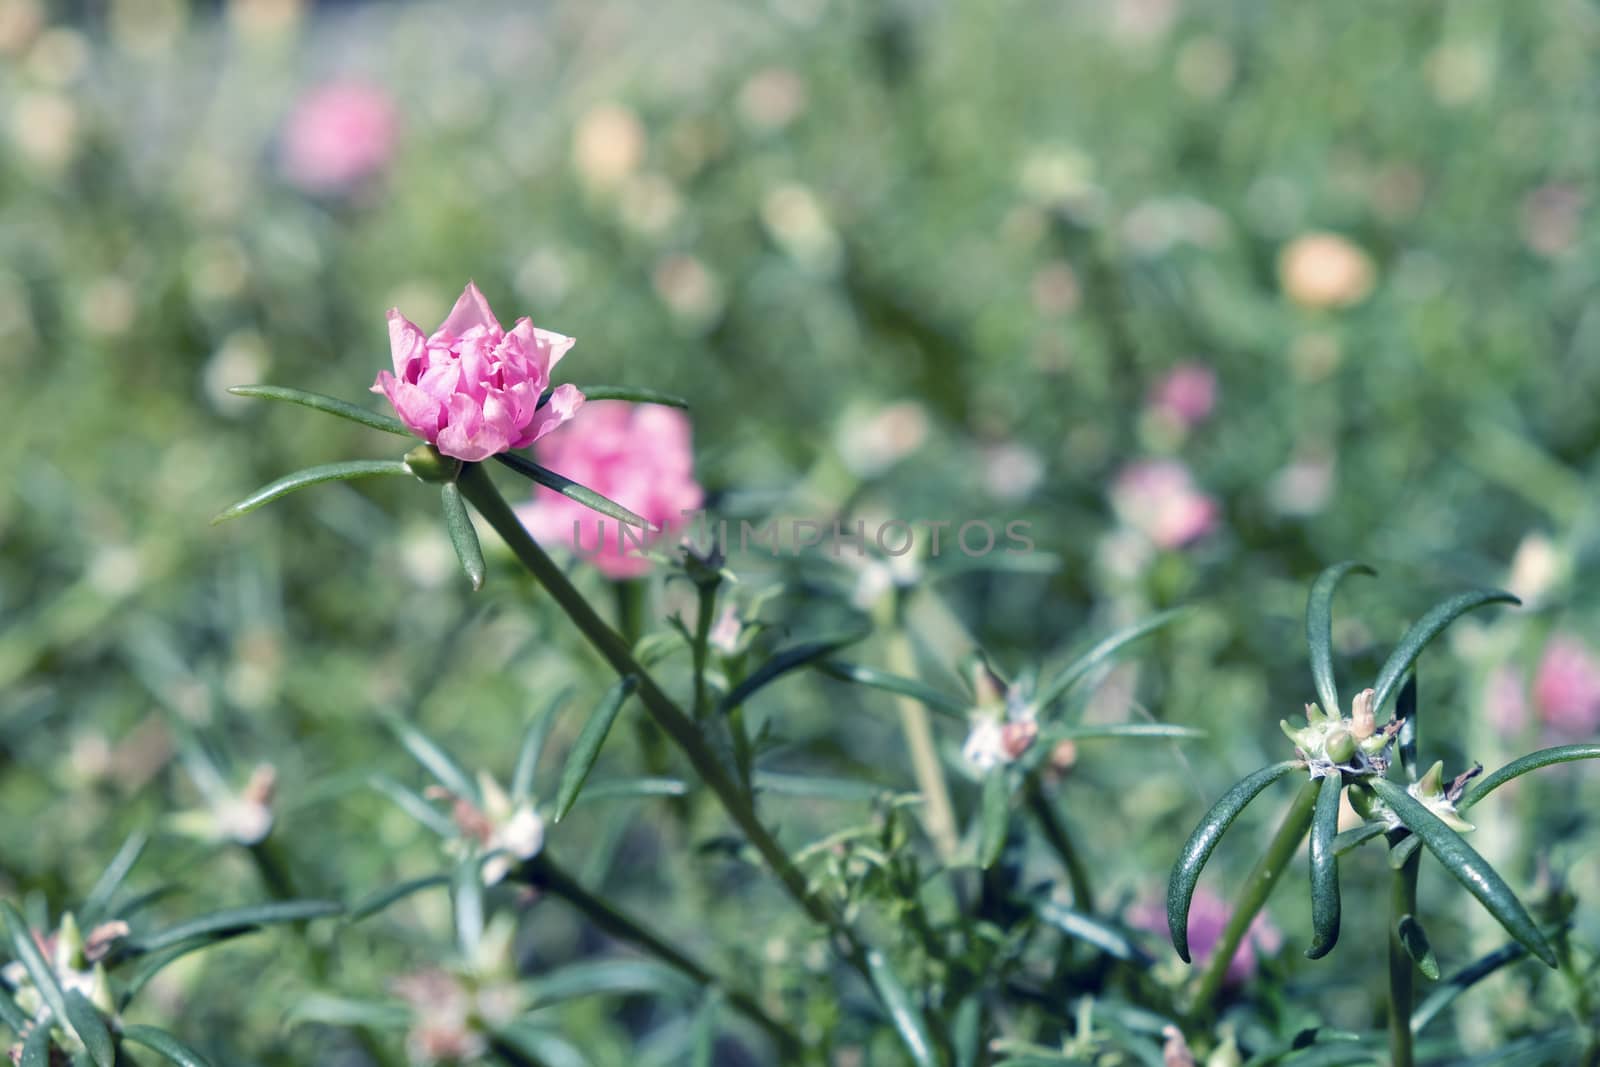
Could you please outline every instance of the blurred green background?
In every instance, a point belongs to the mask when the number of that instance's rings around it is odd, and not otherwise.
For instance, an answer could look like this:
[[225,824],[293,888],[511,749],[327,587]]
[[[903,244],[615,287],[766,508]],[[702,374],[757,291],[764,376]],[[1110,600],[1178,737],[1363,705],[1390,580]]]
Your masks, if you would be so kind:
[[[1596,453],[1600,449],[1599,10],[1583,1],[1302,5],[1287,13],[1252,0],[967,3],[935,0],[487,4],[0,0],[0,367],[10,400],[0,468],[0,888],[62,908],[79,899],[130,828],[165,827],[136,878],[183,885],[170,915],[265,896],[242,851],[180,834],[171,814],[206,806],[175,751],[192,736],[241,784],[257,762],[277,767],[277,826],[310,892],[346,897],[437,867],[438,845],[360,782],[376,766],[417,779],[375,712],[406,709],[465,761],[505,776],[526,716],[564,683],[592,703],[606,682],[565,624],[499,556],[482,594],[461,580],[430,496],[393,481],[321,487],[219,528],[210,516],[280,473],[332,459],[397,455],[394,439],[304,411],[226,395],[227,385],[272,381],[381,406],[365,392],[387,360],[387,307],[431,329],[471,277],[499,311],[578,338],[560,377],[664,389],[691,399],[700,475],[716,508],[735,516],[816,499],[869,515],[1027,522],[1054,574],[971,571],[939,585],[948,613],[1011,670],[1168,605],[1197,604],[1194,618],[1140,648],[1088,714],[1145,714],[1214,731],[1182,750],[1083,749],[1062,790],[1106,886],[1130,902],[1156,892],[1198,806],[1283,745],[1275,724],[1310,698],[1300,621],[1306,584],[1324,563],[1357,556],[1381,572],[1343,593],[1337,638],[1352,668],[1370,674],[1409,619],[1459,585],[1508,585],[1528,606],[1463,622],[1421,664],[1434,751],[1492,767],[1541,741],[1600,733],[1600,666],[1536,685],[1551,634],[1600,639],[1600,604],[1583,578],[1597,550]],[[184,962],[137,1008],[237,1063],[292,1063],[344,1039],[283,1020],[309,987],[375,998],[449,942],[447,906],[421,898],[373,925],[340,932],[340,971],[318,986],[288,934],[269,934]],[[814,939],[758,878],[734,878],[692,845],[719,828],[710,813],[690,830],[646,803],[551,831],[551,850],[707,953],[733,953],[759,981],[782,983]],[[1582,938],[1600,938],[1597,782],[1579,768],[1480,809],[1476,843],[1520,887],[1571,884]],[[797,677],[758,705],[785,743],[770,763],[912,789],[903,742],[881,697]],[[1217,510],[1203,537],[1164,547],[1112,493],[1121,471],[1157,458],[1180,461]],[[594,1063],[674,1062],[667,1010],[581,1004],[555,1016]],[[1513,971],[1455,1020],[1468,1048],[1541,1026],[1562,997],[1537,975]],[[1308,964],[1289,950],[1281,977],[1347,1026],[1372,1024],[1375,974]],[[1459,964],[1498,935],[1455,886],[1424,876],[1435,941]],[[317,93],[354,90],[367,157],[318,172]],[[520,943],[529,970],[602,950],[563,911],[533,909]],[[1215,410],[1191,423],[1162,412],[1160,382],[1186,363],[1215,373]],[[861,804],[785,801],[781,830],[796,846],[860,817]],[[802,626],[818,599],[807,578],[762,609]],[[1362,855],[1345,878],[1378,901],[1387,868]],[[1304,901],[1284,892],[1274,918],[1303,944]],[[1352,959],[1383,925],[1348,904]],[[1222,851],[1218,888],[1236,885],[1249,849]],[[579,565],[579,583],[609,608],[604,582]],[[954,673],[933,650],[929,680]]]

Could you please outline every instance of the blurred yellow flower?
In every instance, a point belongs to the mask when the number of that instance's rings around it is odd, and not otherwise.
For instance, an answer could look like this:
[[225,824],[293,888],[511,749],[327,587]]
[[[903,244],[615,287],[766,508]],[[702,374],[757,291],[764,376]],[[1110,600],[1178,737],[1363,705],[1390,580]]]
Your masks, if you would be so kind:
[[1367,253],[1346,238],[1333,233],[1315,232],[1298,237],[1283,249],[1278,260],[1278,274],[1281,287],[1290,300],[1304,307],[1316,309],[1332,309],[1349,307],[1360,303],[1371,293],[1375,279],[1375,266]]

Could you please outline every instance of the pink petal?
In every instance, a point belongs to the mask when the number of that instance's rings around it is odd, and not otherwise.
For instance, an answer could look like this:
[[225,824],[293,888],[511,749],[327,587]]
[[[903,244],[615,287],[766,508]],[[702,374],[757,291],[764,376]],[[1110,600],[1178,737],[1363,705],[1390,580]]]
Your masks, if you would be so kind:
[[537,412],[518,438],[514,442],[512,447],[519,448],[527,447],[572,418],[585,403],[585,398],[578,388],[570,384],[564,384],[553,389],[549,403]]
[[447,317],[430,339],[459,338],[474,326],[480,326],[495,333],[501,333],[500,325],[494,316],[486,299],[473,282],[469,282]]
[[438,399],[417,386],[380,372],[380,380],[397,414],[412,432],[431,442],[438,433],[444,408]]
[[426,340],[420,329],[403,316],[398,308],[390,308],[387,316],[394,373],[400,378],[414,382],[426,361]]
[[477,462],[507,450],[509,443],[503,429],[488,422],[484,417],[484,412],[467,396],[457,392],[448,403],[448,425],[440,429],[435,443],[441,452],[468,462]]

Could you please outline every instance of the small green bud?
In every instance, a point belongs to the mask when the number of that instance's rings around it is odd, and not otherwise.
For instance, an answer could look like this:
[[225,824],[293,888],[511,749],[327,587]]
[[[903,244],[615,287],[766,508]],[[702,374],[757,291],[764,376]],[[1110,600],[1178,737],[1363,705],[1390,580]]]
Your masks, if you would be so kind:
[[1325,745],[1325,751],[1329,759],[1336,763],[1342,764],[1347,762],[1354,757],[1356,750],[1356,741],[1349,731],[1341,727],[1336,727],[1327,734]]
[[1374,811],[1375,794],[1369,789],[1358,784],[1347,790],[1347,796],[1353,810],[1364,819],[1372,818]]
[[1319,704],[1315,703],[1307,703],[1305,706],[1305,713],[1308,725],[1315,726],[1328,721],[1328,715],[1324,713]]
[[1432,765],[1414,787],[1416,795],[1421,799],[1429,799],[1443,796],[1443,764],[1442,760]]
[[84,951],[84,942],[73,914],[69,911],[63,914],[57,929],[54,966],[58,972],[83,970],[87,963]]
[[433,445],[423,444],[406,453],[403,460],[412,473],[424,482],[441,483],[455,480],[462,468],[462,462],[456,458],[443,455]]

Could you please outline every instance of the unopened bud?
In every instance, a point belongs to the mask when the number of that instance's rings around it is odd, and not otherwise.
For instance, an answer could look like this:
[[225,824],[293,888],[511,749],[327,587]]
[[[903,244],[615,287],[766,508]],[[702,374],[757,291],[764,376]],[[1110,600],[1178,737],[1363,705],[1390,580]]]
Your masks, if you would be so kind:
[[1376,690],[1369,688],[1357,694],[1352,702],[1352,733],[1357,740],[1365,740],[1373,736],[1376,731],[1375,713],[1372,705]]
[[1001,728],[1000,739],[1000,747],[1008,761],[1014,761],[1022,756],[1032,744],[1038,733],[1037,724],[1030,720],[1015,720],[1006,722]]
[[1162,1052],[1163,1060],[1163,1067],[1197,1067],[1194,1055],[1181,1031],[1174,1025],[1167,1025],[1162,1032],[1164,1043]]
[[1354,757],[1356,750],[1356,743],[1350,732],[1343,728],[1336,728],[1327,735],[1325,743],[1325,751],[1329,759],[1338,764],[1346,763]]
[[439,483],[454,481],[463,466],[459,459],[443,455],[433,445],[423,444],[407,452],[403,458],[406,465],[415,476],[424,482]]
[[1305,706],[1305,715],[1309,725],[1317,725],[1326,721],[1327,717],[1317,703],[1307,703]]
[[1441,797],[1444,791],[1442,778],[1443,770],[1443,760],[1435,762],[1417,783],[1415,789],[1420,796],[1428,798]]
[[998,678],[981,657],[975,657],[972,664],[972,684],[975,696],[976,708],[987,709],[1004,705],[1006,685]]
[[57,972],[76,971],[83,969],[87,962],[84,950],[84,942],[74,916],[71,912],[65,912],[60,920],[55,940],[54,964]]
[[1078,751],[1075,741],[1068,738],[1060,741],[1052,748],[1049,759],[1050,765],[1057,773],[1064,773],[1071,769],[1077,762]]

